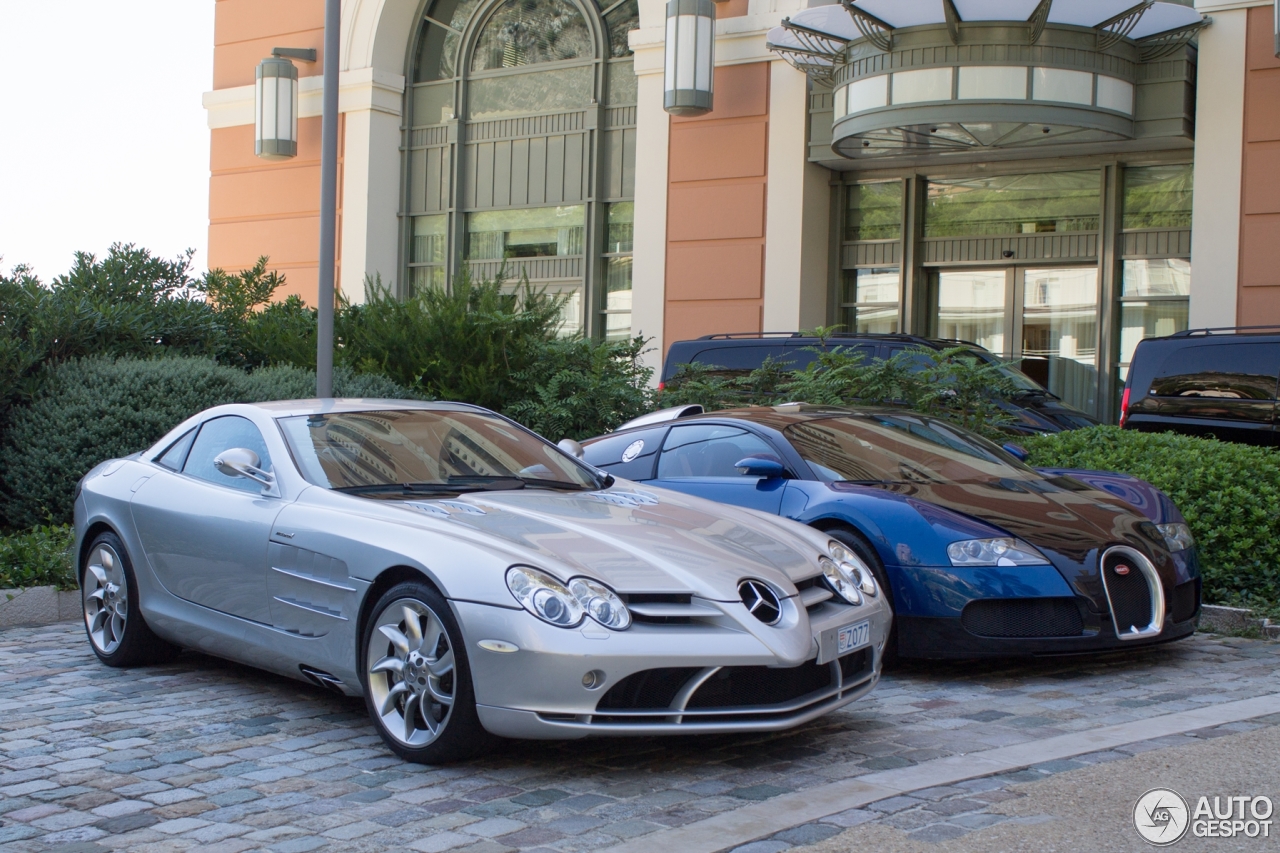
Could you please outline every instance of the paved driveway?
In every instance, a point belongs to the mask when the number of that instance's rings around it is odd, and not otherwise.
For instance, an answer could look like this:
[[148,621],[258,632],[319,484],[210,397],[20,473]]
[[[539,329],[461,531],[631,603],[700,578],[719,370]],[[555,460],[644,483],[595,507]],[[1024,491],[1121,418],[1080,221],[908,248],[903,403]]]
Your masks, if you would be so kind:
[[15,851],[173,850],[384,850],[398,845],[422,851],[599,850],[632,840],[674,850],[672,828],[690,828],[714,816],[754,806],[843,780],[982,751],[1280,692],[1280,644],[1199,635],[1177,644],[1108,658],[1004,664],[909,665],[888,676],[866,700],[800,729],[770,736],[506,744],[497,755],[441,770],[402,763],[384,750],[358,701],[193,653],[168,666],[116,671],[98,665],[75,623],[0,632],[0,842]]

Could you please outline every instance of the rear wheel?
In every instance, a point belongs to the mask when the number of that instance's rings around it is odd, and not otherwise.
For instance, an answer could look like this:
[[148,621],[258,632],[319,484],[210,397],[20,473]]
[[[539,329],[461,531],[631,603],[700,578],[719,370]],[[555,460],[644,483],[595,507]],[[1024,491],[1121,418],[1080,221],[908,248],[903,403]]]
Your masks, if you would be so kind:
[[94,539],[82,563],[81,578],[82,605],[87,634],[96,657],[109,666],[124,667],[170,660],[178,653],[179,649],[156,636],[146,623],[138,607],[138,589],[132,565],[122,542],[114,533],[102,533]]
[[479,722],[466,651],[459,628],[446,601],[437,591],[423,583],[411,581],[392,587],[375,605],[364,634],[364,673],[366,706],[386,746],[403,759],[423,764],[442,764],[467,758],[486,750],[493,740]]
[[[882,562],[869,542],[860,534],[847,528],[836,527],[825,531],[832,538],[849,548],[864,561],[871,570],[891,612],[894,612],[893,594]],[[895,617],[883,650],[883,661],[886,666],[898,660],[898,625]]]

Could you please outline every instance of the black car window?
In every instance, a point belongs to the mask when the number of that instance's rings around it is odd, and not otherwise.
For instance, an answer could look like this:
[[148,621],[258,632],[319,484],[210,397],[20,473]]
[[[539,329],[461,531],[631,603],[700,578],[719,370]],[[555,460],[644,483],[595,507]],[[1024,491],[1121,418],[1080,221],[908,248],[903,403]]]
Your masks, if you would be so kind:
[[181,471],[185,463],[189,451],[196,434],[196,429],[193,428],[185,433],[168,447],[161,455],[154,460],[158,464],[174,471]]
[[737,427],[704,424],[673,427],[666,439],[659,460],[657,478],[672,479],[703,477],[739,477],[744,475],[735,467],[736,463],[748,456],[761,455],[777,456],[776,451],[756,435]]
[[260,461],[258,467],[264,471],[271,472],[271,463],[265,443],[257,427],[248,419],[237,416],[223,416],[206,421],[199,430],[183,468],[183,473],[212,483],[258,494],[263,489],[261,484],[243,477],[230,477],[218,471],[214,465],[215,458],[224,451],[234,448],[246,448],[257,454]]
[[993,479],[1038,480],[1039,475],[987,440],[947,423],[911,414],[870,414],[857,416],[817,419],[791,425],[783,431],[797,452],[813,467],[819,478],[827,481],[928,482],[988,481]]
[[815,354],[787,346],[774,345],[768,346],[715,347],[700,351],[693,357],[692,362],[697,364],[720,368],[729,371],[752,371],[762,366],[766,359],[772,357],[775,361],[783,363],[787,369],[802,369],[816,358]]
[[1272,400],[1276,398],[1277,376],[1280,372],[1280,343],[1224,342],[1193,345],[1174,350],[1163,362],[1150,390],[1151,395],[1167,397],[1194,397],[1248,400]]

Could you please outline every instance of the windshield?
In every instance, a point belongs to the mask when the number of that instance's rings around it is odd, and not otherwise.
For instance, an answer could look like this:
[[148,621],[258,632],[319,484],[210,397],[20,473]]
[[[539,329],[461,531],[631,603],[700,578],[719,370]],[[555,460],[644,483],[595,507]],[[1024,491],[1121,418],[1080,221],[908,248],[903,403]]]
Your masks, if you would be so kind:
[[496,416],[473,412],[417,410],[378,410],[283,418],[278,421],[302,474],[310,483],[332,489],[366,490],[399,486],[436,487],[463,490],[489,483],[509,487],[538,486],[575,489],[595,489],[601,487],[590,472],[562,452]]
[[808,421],[788,426],[783,433],[822,481],[889,482],[952,482],[1000,479],[1039,480],[1038,474],[992,443],[972,433],[941,421],[912,414],[869,414]]
[[1013,384],[1015,391],[1045,391],[1043,387],[1009,362],[988,351],[975,349],[971,349],[970,353],[985,363],[997,365],[1001,374]]

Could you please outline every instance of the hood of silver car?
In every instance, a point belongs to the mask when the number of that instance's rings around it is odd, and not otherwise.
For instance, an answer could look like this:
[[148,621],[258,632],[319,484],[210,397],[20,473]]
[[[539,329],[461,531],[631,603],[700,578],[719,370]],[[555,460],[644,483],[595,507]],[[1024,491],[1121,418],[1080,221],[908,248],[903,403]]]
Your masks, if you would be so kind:
[[594,576],[622,593],[689,593],[717,600],[738,601],[737,583],[748,577],[763,578],[786,588],[786,583],[816,574],[818,547],[784,529],[776,520],[665,490],[622,484],[608,490],[593,492],[564,492],[536,489],[468,494],[452,499],[379,500],[390,512],[411,513],[425,526],[459,525],[525,551],[527,562],[557,574]]

